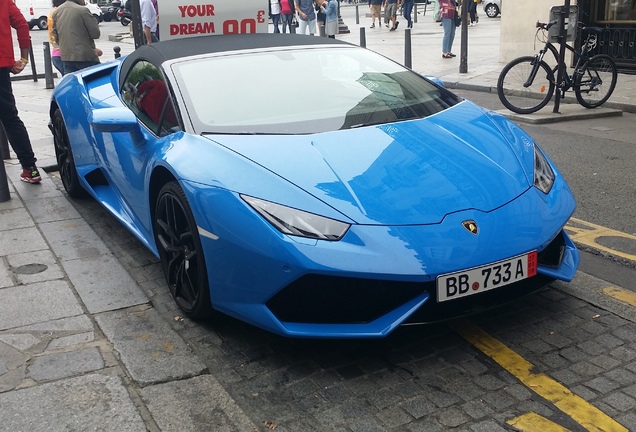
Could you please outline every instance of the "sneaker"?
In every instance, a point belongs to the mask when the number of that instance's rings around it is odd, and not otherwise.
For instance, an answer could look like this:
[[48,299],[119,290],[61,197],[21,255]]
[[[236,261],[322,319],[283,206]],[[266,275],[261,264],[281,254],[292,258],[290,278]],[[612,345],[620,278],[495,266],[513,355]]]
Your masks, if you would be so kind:
[[375,28],[375,24],[373,24],[369,27],[371,28]]
[[395,27],[391,27],[389,31],[395,31],[396,28]]
[[398,29],[397,28],[399,25],[399,21],[396,21],[394,29]]
[[23,171],[20,176],[20,179],[25,182],[30,183],[38,183],[41,181],[41,177],[39,172],[37,168],[35,166],[28,168],[24,168]]

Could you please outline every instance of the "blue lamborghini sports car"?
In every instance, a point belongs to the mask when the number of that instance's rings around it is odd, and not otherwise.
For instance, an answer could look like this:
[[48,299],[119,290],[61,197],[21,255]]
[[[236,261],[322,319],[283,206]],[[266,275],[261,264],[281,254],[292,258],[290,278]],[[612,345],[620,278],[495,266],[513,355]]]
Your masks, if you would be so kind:
[[528,134],[512,122],[459,97],[418,74],[374,52],[341,41],[301,35],[263,34],[256,35],[212,36],[172,40],[141,47],[128,56],[65,76],[54,91],[50,109],[57,158],[64,187],[70,196],[90,195],[101,203],[160,259],[172,296],[186,315],[198,320],[219,311],[278,334],[299,337],[356,338],[385,336],[401,325],[442,320],[495,306],[546,286],[556,279],[570,281],[578,267],[579,253],[563,229],[576,203],[562,175]]

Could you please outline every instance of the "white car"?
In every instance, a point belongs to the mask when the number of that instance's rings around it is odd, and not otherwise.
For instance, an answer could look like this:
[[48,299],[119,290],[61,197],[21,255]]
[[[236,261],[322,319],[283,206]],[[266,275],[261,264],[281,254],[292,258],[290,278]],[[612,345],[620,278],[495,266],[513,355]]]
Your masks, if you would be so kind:
[[101,9],[98,5],[94,3],[86,2],[85,5],[91,12],[95,18],[98,22],[102,22],[103,18],[103,13]]
[[501,0],[484,0],[483,5],[483,9],[485,14],[490,18],[494,18],[498,16],[501,12]]

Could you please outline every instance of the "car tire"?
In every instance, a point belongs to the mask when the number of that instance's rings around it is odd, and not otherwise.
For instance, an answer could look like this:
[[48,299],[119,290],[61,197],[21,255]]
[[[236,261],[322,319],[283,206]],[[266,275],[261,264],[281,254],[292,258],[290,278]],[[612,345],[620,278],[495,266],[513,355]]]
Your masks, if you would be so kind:
[[95,14],[93,14],[94,17],[98,23],[101,23],[102,21],[102,16]]
[[499,14],[500,13],[499,9],[497,5],[491,3],[491,4],[486,5],[485,10],[486,15],[490,18],[496,18]]
[[127,25],[131,22],[130,21],[128,18],[122,17],[120,23],[124,26],[129,26]]
[[56,109],[52,117],[52,128],[56,158],[61,179],[64,187],[68,195],[73,198],[84,198],[88,196],[87,192],[81,185],[74,161],[74,158],[64,120],[60,110]]
[[172,296],[180,309],[190,318],[197,320],[210,318],[212,311],[206,265],[202,245],[195,220],[183,190],[176,180],[163,185],[156,200],[153,219],[154,237],[164,274]]
[[38,18],[37,23],[37,27],[42,30],[46,30],[48,28],[48,24],[47,17],[43,16],[43,17]]

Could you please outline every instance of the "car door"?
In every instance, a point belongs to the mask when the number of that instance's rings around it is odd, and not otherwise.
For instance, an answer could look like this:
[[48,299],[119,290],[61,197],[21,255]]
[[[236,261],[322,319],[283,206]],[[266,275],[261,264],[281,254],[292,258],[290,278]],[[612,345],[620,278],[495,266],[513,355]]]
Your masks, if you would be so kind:
[[149,62],[141,60],[132,67],[124,81],[121,93],[123,102],[137,117],[140,127],[140,135],[136,137],[134,133],[112,133],[112,149],[103,155],[110,178],[119,194],[125,213],[129,213],[130,221],[145,239],[151,231],[150,204],[148,200],[148,183],[152,162],[175,140],[175,134],[181,130],[169,91],[161,71]]

